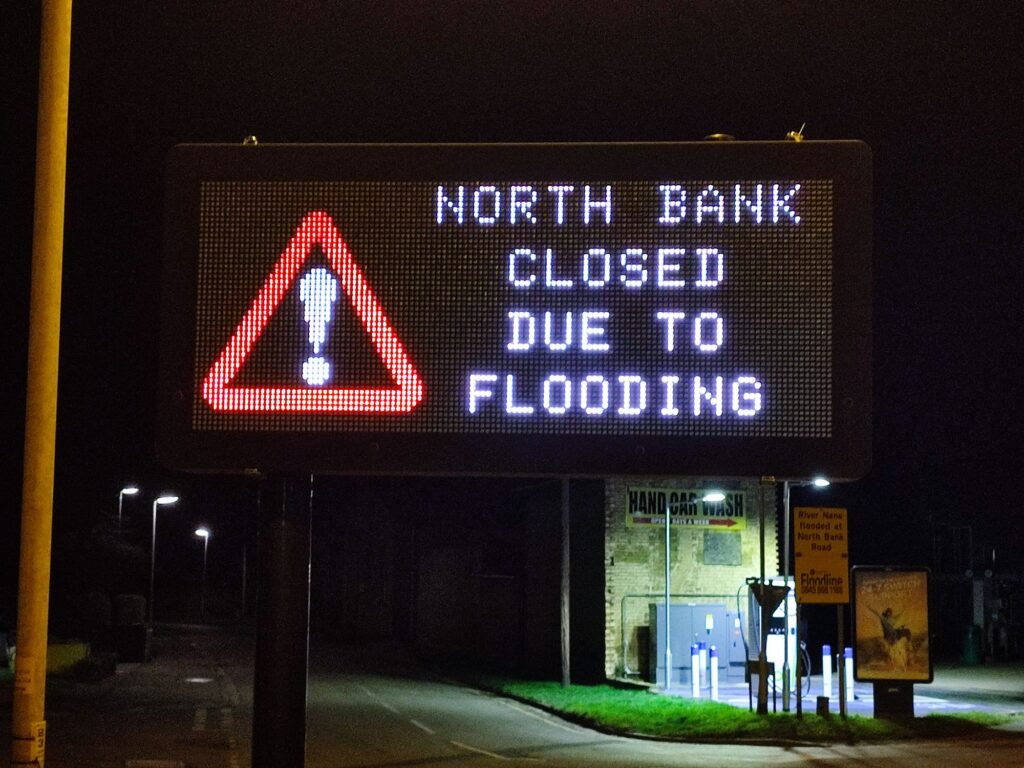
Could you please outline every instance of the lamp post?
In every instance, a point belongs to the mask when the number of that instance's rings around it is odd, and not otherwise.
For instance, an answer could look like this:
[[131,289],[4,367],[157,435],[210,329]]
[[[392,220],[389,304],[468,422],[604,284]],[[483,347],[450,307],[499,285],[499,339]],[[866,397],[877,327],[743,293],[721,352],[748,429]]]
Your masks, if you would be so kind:
[[203,540],[203,562],[201,586],[200,605],[200,614],[201,620],[205,620],[205,597],[207,566],[207,556],[209,540],[212,534],[209,528],[205,526],[200,526],[194,531],[195,535]]
[[157,510],[160,505],[168,505],[176,503],[179,498],[177,495],[167,494],[155,498],[152,505],[152,524],[151,557],[148,610],[149,618],[149,624],[152,625],[154,616],[154,588],[155,566],[155,553],[157,522]]
[[[783,545],[783,576],[787,585],[791,576],[790,569],[790,493],[791,487],[812,486],[818,488],[824,488],[830,485],[830,480],[820,476],[808,481],[783,481],[784,540]],[[791,671],[789,655],[789,637],[790,633],[788,603],[788,596],[784,603],[784,635],[783,652],[784,656],[783,673],[783,710],[787,713],[790,709],[790,681]],[[802,715],[801,687],[798,676],[796,696],[797,714]],[[799,605],[797,611],[796,644],[799,649]]]
[[120,535],[122,528],[122,520],[123,500],[124,496],[132,496],[138,494],[140,491],[139,487],[133,485],[127,485],[121,488],[118,495],[118,534]]
[[[670,629],[670,617],[671,613],[670,602],[670,577],[671,509],[689,502],[666,503],[664,533],[665,565],[665,625],[663,634],[665,647],[664,652],[665,676],[664,686],[666,690],[671,689],[671,677],[672,655],[670,647],[671,634]],[[718,490],[707,490],[700,501],[707,503],[717,503],[725,500],[725,494]],[[691,670],[691,676],[697,674],[697,670]]]
[[671,589],[670,578],[671,505],[667,504],[665,510],[664,533],[664,544],[665,576],[664,581],[665,601],[664,652],[664,660],[665,670],[664,687],[667,692],[671,687],[671,678],[672,656],[670,645],[670,593]]

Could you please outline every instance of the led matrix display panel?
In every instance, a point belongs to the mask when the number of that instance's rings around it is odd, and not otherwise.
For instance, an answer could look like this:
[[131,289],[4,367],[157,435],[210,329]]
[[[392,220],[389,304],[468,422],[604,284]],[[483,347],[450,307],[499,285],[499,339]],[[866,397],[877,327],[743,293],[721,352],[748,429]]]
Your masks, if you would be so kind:
[[180,147],[172,154],[168,214],[168,265],[161,448],[171,463],[192,468],[570,474],[645,473],[777,474],[798,469],[849,477],[866,467],[868,348],[868,154],[862,144],[362,146]]

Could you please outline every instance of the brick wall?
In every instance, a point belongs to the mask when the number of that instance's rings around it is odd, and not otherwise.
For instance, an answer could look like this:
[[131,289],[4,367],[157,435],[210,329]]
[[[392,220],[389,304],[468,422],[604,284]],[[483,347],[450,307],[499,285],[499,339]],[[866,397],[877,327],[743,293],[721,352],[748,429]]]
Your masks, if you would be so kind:
[[[697,478],[664,479],[608,478],[605,484],[605,674],[610,677],[645,672],[641,665],[644,658],[649,605],[664,595],[664,525],[638,525],[629,523],[627,487],[662,488],[680,490],[711,488],[743,492],[745,528],[738,532],[712,532],[706,527],[674,525],[672,529],[670,575],[672,596],[679,601],[716,603],[731,602],[747,577],[759,575],[760,569],[759,504],[762,498],[765,506],[765,574],[770,577],[779,573],[775,485],[762,485],[756,480],[720,482]],[[739,563],[727,565],[708,565],[707,560]]]

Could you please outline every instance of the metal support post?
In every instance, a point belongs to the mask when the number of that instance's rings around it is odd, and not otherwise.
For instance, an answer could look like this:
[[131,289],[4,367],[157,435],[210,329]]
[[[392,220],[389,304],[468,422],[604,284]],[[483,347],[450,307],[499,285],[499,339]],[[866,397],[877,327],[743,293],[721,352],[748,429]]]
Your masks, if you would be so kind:
[[253,699],[252,768],[302,767],[305,763],[305,731],[309,614],[310,516],[312,501],[312,477],[268,479],[261,490],[258,539],[257,619]]
[[798,719],[802,717],[802,703],[803,675],[805,674],[809,677],[811,673],[810,669],[803,670],[800,661],[802,657],[800,650],[801,635],[800,630],[800,621],[801,607],[799,603],[796,603],[796,631],[795,636],[798,655],[796,663],[796,715]]
[[570,490],[568,478],[563,478],[561,482],[562,546],[561,553],[561,596],[560,601],[561,617],[560,621],[561,637],[561,663],[562,687],[569,687],[571,680],[570,653]]
[[200,616],[202,621],[205,621],[205,608],[206,592],[207,570],[207,565],[208,545],[210,536],[208,535],[203,537],[203,560],[201,586],[200,603]]
[[52,513],[57,397],[69,81],[70,69],[71,0],[46,0],[42,2],[32,268],[30,296],[27,382],[18,601],[18,654],[13,692],[11,766],[44,766],[45,759],[46,723],[44,717],[52,526]]
[[[791,673],[789,647],[790,649],[790,619],[788,609],[788,599],[784,603],[783,680],[783,712],[790,712],[790,697],[791,693],[790,678]],[[784,583],[788,585],[790,577],[790,484],[788,480],[783,482],[783,571]]]
[[[767,637],[767,630],[772,610],[768,610],[762,601],[760,608],[760,625],[759,640],[757,714],[768,714],[767,706],[768,690],[767,684],[768,666],[766,651]],[[766,584],[765,561],[765,489],[767,478],[763,478],[759,488],[758,506],[759,518],[759,554],[760,562],[759,579],[760,589],[764,589]]]
[[243,543],[242,552],[241,590],[240,618],[244,619],[247,612],[247,561],[248,545]]
[[844,647],[844,605],[840,603],[837,607],[837,619],[839,659],[836,666],[839,690],[839,705],[840,717],[845,719],[847,715],[846,686],[846,677],[844,667],[843,669],[844,660],[842,655]]
[[[664,655],[665,675],[664,686],[665,690],[671,689],[672,655],[670,645],[671,634],[670,629],[670,604],[671,596],[670,567],[671,557],[670,552],[671,530],[671,508],[666,504],[664,527],[664,553],[665,567],[664,584],[665,598]],[[692,673],[696,676],[696,669]]]

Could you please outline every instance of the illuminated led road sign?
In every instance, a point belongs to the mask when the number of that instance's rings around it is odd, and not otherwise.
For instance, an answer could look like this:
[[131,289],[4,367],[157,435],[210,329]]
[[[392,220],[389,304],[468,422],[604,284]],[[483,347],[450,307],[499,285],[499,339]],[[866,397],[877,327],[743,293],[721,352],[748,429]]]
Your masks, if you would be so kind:
[[428,473],[859,476],[868,468],[870,436],[870,152],[860,142],[732,143],[628,145],[193,145],[174,148],[169,164],[159,449],[166,463],[184,469]]

